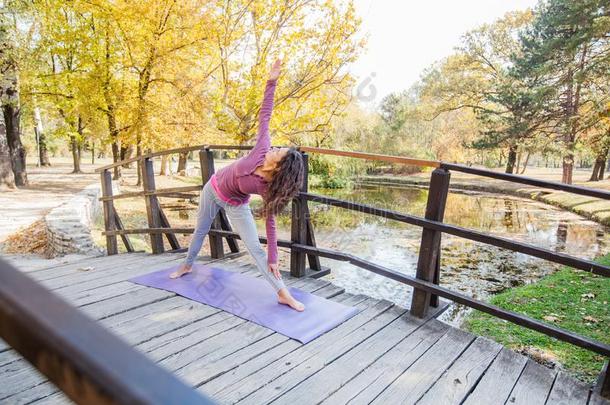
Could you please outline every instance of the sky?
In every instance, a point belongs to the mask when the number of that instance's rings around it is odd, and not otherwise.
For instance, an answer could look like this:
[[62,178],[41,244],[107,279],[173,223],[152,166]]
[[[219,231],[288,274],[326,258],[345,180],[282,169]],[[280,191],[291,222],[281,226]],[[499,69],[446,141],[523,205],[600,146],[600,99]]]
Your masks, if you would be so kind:
[[387,94],[407,89],[417,81],[424,70],[432,64],[451,54],[460,41],[462,34],[485,23],[491,23],[509,11],[522,10],[536,6],[537,0],[355,0],[356,9],[362,20],[361,32],[368,36],[368,46],[350,70],[357,79],[355,94],[360,103],[373,109]]

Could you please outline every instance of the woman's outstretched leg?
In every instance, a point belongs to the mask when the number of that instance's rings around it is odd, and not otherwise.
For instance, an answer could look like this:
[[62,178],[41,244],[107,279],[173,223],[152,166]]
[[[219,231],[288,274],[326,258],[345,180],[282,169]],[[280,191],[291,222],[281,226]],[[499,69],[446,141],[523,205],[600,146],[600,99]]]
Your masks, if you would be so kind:
[[278,295],[278,302],[289,306],[298,311],[304,311],[304,305],[292,297],[281,278],[276,278],[269,268],[267,262],[267,255],[260,243],[257,230],[256,225],[249,206],[246,204],[239,206],[226,208],[227,215],[236,229],[250,254],[253,256],[259,271],[266,280],[274,289]]
[[196,226],[189,248],[186,260],[180,267],[178,270],[170,274],[170,278],[177,278],[191,271],[192,265],[201,248],[204,239],[210,229],[212,223],[220,208],[214,199],[212,187],[209,181],[204,187],[201,193]]

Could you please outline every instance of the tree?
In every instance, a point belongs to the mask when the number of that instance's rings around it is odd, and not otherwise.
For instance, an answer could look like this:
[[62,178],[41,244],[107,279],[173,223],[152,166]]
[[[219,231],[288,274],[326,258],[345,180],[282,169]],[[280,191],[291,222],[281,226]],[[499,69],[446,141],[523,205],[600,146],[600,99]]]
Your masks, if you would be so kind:
[[563,151],[563,169],[562,182],[571,184],[574,164],[574,155],[579,136],[587,130],[588,126],[582,116],[582,107],[591,101],[590,85],[593,77],[603,71],[606,76],[610,54],[608,43],[608,31],[610,33],[609,6],[606,0],[548,0],[540,3],[536,13],[536,17],[530,29],[522,36],[523,48],[523,55],[516,60],[516,71],[520,77],[540,79],[536,85],[543,100],[540,104],[556,121],[556,128]]
[[480,123],[478,138],[470,141],[469,145],[477,149],[488,150],[499,148],[506,148],[508,157],[505,172],[514,173],[519,145],[526,139],[536,136],[541,129],[542,120],[533,120],[530,114],[530,106],[536,101],[529,92],[526,85],[511,73],[514,57],[520,53],[519,35],[533,18],[530,10],[522,12],[512,12],[491,24],[486,24],[464,35],[457,53],[447,58],[438,66],[428,71],[422,81],[422,92],[424,99],[436,105],[433,111],[434,118],[449,112],[464,109],[471,110],[476,116]]
[[[339,116],[349,101],[353,79],[345,69],[346,65],[355,60],[365,42],[355,37],[362,21],[356,16],[353,1],[339,2],[294,0],[266,2],[262,1],[241,0],[232,2],[224,2],[214,40],[219,58],[218,90],[214,97],[214,110],[220,130],[234,137],[237,142],[245,143],[254,136],[257,123],[256,117],[260,108],[261,98],[269,62],[275,54],[283,53],[285,64],[282,77],[278,85],[272,126],[276,131],[279,142],[306,142],[319,146],[330,138],[333,118]],[[251,52],[244,53],[245,48]]]

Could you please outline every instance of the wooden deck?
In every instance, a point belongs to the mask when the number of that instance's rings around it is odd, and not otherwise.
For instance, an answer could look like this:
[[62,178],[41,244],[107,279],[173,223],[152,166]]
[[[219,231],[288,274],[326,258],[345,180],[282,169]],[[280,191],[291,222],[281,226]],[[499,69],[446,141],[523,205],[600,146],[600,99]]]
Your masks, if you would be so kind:
[[[93,258],[70,264],[61,264],[46,268],[27,268],[23,270],[116,333],[191,385],[211,396],[221,403],[262,404],[273,402],[280,404],[346,403],[411,404],[606,404],[610,403],[590,392],[589,387],[563,373],[548,369],[491,341],[451,327],[435,319],[421,320],[410,317],[406,309],[386,301],[347,293],[325,280],[285,278],[286,283],[321,296],[358,307],[362,312],[331,331],[305,345],[214,308],[162,291],[126,282],[127,278],[177,264],[184,258],[183,254],[154,255],[134,253],[107,257]],[[0,341],[0,404],[36,403],[43,404],[70,403],[68,399],[15,352]],[[215,266],[258,276],[248,255],[215,262]]]

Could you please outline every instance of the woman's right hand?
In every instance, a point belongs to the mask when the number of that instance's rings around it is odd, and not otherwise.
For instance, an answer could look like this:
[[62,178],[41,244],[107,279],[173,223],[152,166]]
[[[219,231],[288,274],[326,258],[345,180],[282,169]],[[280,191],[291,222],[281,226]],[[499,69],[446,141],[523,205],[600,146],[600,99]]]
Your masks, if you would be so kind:
[[269,74],[269,80],[277,80],[279,77],[281,70],[282,60],[278,58],[279,59],[276,59],[271,68],[271,70]]

